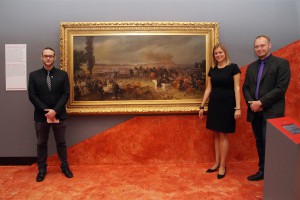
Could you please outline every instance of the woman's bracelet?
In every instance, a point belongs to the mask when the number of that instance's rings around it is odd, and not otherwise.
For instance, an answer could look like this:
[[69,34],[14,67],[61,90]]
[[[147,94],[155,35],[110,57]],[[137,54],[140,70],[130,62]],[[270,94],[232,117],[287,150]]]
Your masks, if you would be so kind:
[[205,108],[203,107],[205,106],[200,106],[199,108],[200,110]]
[[236,110],[240,110],[240,108],[233,108]]

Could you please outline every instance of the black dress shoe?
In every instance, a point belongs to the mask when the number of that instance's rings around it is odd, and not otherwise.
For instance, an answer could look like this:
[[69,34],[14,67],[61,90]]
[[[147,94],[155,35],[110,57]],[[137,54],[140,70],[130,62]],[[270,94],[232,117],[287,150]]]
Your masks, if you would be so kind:
[[73,173],[71,172],[69,168],[64,168],[63,167],[62,172],[67,178],[72,178],[73,177]]
[[217,179],[221,179],[225,177],[226,173],[226,168],[225,166],[224,173],[225,174],[217,174]]
[[250,181],[257,181],[265,179],[264,178],[264,173],[261,171],[259,171],[255,174],[250,176],[249,175],[247,179]]
[[209,169],[205,172],[210,173],[217,171],[219,169],[219,165],[214,169],[209,168]]
[[44,180],[46,173],[46,171],[42,170],[40,170],[37,175],[36,180],[38,182],[42,182]]

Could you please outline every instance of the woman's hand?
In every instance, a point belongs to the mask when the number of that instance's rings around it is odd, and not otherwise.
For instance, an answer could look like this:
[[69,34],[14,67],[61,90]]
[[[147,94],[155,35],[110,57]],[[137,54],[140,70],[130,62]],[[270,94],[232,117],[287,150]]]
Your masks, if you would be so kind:
[[234,117],[236,119],[240,118],[241,116],[241,110],[239,109],[237,110],[235,110]]
[[200,109],[199,112],[199,118],[202,119],[204,118],[204,109]]

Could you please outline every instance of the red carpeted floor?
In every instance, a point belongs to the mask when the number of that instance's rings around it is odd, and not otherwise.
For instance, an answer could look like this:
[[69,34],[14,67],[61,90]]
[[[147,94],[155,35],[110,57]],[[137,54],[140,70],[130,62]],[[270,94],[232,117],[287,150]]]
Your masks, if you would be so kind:
[[[0,199],[27,199],[31,200],[48,199],[80,200],[93,199],[121,199],[166,200],[173,199],[183,200],[187,199],[204,200],[208,199],[213,200],[255,200],[262,199],[263,191],[263,181],[253,182],[247,181],[247,176],[257,171],[257,158],[254,139],[250,124],[246,122],[246,106],[244,101],[241,101],[242,118],[237,121],[236,133],[229,136],[230,147],[228,155],[226,177],[220,180],[216,178],[217,172],[208,174],[204,171],[212,165],[214,159],[213,140],[212,134],[205,127],[205,120],[200,120],[196,115],[158,116],[145,116],[135,117],[117,126],[96,135],[80,143],[68,148],[69,162],[74,175],[72,179],[66,179],[60,171],[57,154],[48,158],[48,174],[43,182],[37,183],[35,179],[37,172],[37,166],[0,166]],[[291,82],[287,94],[286,115],[300,121],[300,116],[298,107],[299,95],[294,95],[299,92],[299,56],[300,40],[299,40],[273,53],[290,61],[292,76]],[[242,85],[246,68],[242,67],[242,72],[241,85]]]
[[161,199],[166,200],[171,199],[186,200],[184,199],[194,200],[208,199],[213,200],[238,200],[242,199],[249,200],[257,200],[262,199],[263,187],[263,181],[255,182],[246,181],[246,177],[251,173],[256,171],[257,164],[253,162],[236,162],[227,164],[227,173],[225,178],[220,180],[216,178],[217,173],[206,173],[205,170],[210,167],[211,163],[160,164],[132,165],[108,165],[70,166],[75,176],[71,179],[67,179],[60,171],[58,166],[49,166],[47,175],[44,181],[39,183],[34,180],[37,172],[36,166],[4,166],[0,167],[0,199],[62,199],[66,200],[93,199],[133,199],[154,200]]

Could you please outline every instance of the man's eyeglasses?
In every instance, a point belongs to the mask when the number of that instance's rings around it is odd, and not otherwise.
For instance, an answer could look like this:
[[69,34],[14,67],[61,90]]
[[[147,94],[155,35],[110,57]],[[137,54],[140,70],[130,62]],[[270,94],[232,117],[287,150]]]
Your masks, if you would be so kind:
[[52,55],[43,55],[43,58],[54,58],[56,56]]

